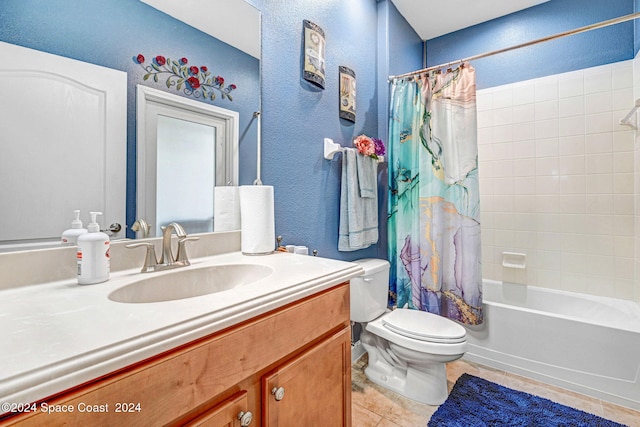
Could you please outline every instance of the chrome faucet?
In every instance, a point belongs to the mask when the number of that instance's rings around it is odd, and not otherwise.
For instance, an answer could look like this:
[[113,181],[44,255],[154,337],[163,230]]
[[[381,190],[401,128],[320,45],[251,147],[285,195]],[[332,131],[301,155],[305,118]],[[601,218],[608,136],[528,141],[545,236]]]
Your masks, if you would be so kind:
[[[153,242],[143,242],[126,245],[127,248],[146,247],[147,251],[144,264],[142,268],[141,272],[147,272],[160,271],[190,265],[186,251],[186,242],[191,241],[198,240],[198,237],[189,237],[182,226],[175,222],[161,228],[163,232],[162,245],[162,253],[159,262],[156,258],[155,249]],[[178,247],[176,255],[173,255],[172,246],[172,236],[174,231],[178,238]]]
[[187,234],[184,229],[179,223],[174,222],[167,225],[161,227],[163,233],[162,240],[162,254],[158,264],[165,265],[169,265],[174,264],[177,260],[177,254],[174,258],[172,251],[172,235],[174,231],[178,238],[179,239],[183,239],[187,237]]
[[131,229],[135,232],[139,232],[140,234],[139,238],[145,238],[149,237],[150,231],[150,225],[142,218],[137,219],[131,227]]

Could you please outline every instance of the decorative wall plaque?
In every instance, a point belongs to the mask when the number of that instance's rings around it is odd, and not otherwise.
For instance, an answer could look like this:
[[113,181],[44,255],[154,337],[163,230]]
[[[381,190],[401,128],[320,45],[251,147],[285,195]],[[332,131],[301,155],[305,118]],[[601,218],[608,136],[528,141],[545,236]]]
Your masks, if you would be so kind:
[[355,72],[351,69],[345,66],[339,66],[340,95],[339,93],[340,107],[339,114],[340,118],[348,120],[355,123],[356,117],[356,81]]
[[321,88],[324,89],[325,85],[325,37],[323,29],[316,24],[308,20],[304,20],[304,64],[303,75],[304,79]]

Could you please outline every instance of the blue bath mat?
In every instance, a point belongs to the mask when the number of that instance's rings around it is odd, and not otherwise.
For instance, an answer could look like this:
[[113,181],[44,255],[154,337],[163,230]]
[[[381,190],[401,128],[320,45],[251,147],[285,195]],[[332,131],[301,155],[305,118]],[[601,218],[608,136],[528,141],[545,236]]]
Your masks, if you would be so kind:
[[456,382],[447,400],[438,408],[427,425],[431,427],[496,427],[500,426],[509,427],[519,426],[536,427],[621,427],[622,425],[588,413],[556,403],[550,400],[523,392],[517,391],[471,375],[463,374]]

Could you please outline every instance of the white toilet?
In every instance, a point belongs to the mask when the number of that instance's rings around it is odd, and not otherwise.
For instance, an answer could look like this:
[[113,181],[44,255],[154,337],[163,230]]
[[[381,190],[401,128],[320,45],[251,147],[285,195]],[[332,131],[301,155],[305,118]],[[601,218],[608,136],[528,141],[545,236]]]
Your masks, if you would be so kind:
[[388,261],[379,259],[362,259],[354,262],[363,267],[365,273],[351,280],[350,293],[351,321],[361,323],[363,327],[360,340],[368,355],[368,365],[364,373],[369,380],[411,399],[431,405],[441,405],[448,396],[445,363],[461,358],[466,350],[466,329],[454,321],[434,314],[412,309],[398,309],[391,311],[387,309],[389,271],[390,265]]

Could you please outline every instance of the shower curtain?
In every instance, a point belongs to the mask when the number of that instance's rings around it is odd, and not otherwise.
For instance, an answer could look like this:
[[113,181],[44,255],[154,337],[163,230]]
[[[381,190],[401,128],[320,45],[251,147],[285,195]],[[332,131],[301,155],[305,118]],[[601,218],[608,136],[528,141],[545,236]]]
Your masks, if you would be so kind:
[[388,159],[389,163],[389,203],[388,222],[389,256],[391,264],[391,290],[396,292],[398,306],[413,308],[438,314],[468,324],[482,324],[482,288],[479,195],[477,161],[477,144],[475,70],[467,63],[454,70],[410,79],[395,80],[392,86]]

